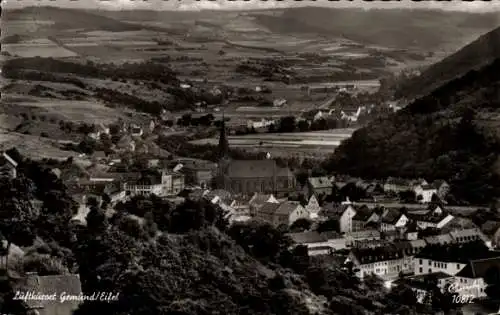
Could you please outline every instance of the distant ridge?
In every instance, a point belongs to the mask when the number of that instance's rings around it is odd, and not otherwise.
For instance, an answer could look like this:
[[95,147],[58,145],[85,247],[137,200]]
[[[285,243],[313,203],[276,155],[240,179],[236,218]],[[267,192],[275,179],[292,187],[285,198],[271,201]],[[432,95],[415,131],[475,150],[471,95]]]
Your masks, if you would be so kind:
[[397,97],[412,98],[426,94],[441,85],[474,69],[478,69],[490,63],[495,59],[500,57],[500,27],[497,28],[481,36],[476,40],[439,62],[431,66],[422,72],[420,76],[413,78],[402,84],[396,94]]

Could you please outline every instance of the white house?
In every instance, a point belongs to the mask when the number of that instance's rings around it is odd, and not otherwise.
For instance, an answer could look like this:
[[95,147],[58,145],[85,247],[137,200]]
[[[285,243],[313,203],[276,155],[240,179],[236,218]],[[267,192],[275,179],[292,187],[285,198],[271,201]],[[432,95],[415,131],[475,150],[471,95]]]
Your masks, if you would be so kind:
[[375,275],[385,280],[393,280],[398,278],[400,273],[406,271],[404,268],[404,253],[394,246],[389,245],[389,246],[370,248],[353,248],[350,253],[347,259],[353,263],[355,275],[362,279],[369,275]]
[[383,232],[395,231],[400,228],[402,228],[407,224],[409,220],[407,216],[396,209],[385,209],[381,217],[380,224],[380,230]]
[[326,213],[332,212],[333,216],[334,217],[338,218],[339,222],[340,232],[345,233],[349,233],[353,231],[353,224],[352,220],[354,216],[355,216],[357,212],[352,204],[344,204],[334,209],[329,209]]
[[422,215],[412,215],[412,217],[416,222],[419,228],[422,229],[431,228],[435,228],[439,229],[443,227],[447,224],[454,219],[454,216],[450,214],[439,206],[434,207],[436,208],[430,210],[426,213]]
[[250,128],[258,129],[262,128],[266,128],[275,123],[275,120],[262,118],[260,121],[250,120],[247,121],[247,128],[252,129]]
[[319,214],[319,213],[321,209],[317,199],[313,194],[309,199],[308,203],[305,205],[305,209],[307,210],[310,215],[310,219],[314,220],[318,218]]
[[438,192],[438,190],[435,186],[431,185],[419,185],[414,188],[414,191],[417,198],[418,201],[422,203],[430,203],[432,200],[433,195],[437,196]]
[[344,238],[340,237],[329,237],[328,233],[319,233],[315,231],[310,232],[292,233],[287,234],[292,240],[296,245],[302,245],[307,246],[309,255],[312,256],[314,255],[329,254],[336,250],[345,249],[346,247],[346,242]]
[[273,106],[276,107],[281,107],[287,104],[287,100],[282,98],[278,99],[275,99],[273,102]]

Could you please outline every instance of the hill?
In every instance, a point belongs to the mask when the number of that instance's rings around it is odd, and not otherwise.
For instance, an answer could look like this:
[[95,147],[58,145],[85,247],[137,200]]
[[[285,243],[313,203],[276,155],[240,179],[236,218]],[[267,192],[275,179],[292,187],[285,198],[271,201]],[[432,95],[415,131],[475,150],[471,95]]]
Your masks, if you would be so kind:
[[424,177],[428,180],[445,179],[451,183],[451,194],[456,200],[450,201],[484,204],[491,202],[500,196],[500,63],[500,58],[477,71],[473,70],[461,77],[447,83],[426,96],[418,99],[400,111],[387,117],[382,118],[355,132],[352,137],[341,144],[325,167],[334,170],[341,170],[357,176],[376,178],[384,178],[388,176],[415,177]]
[[473,69],[477,69],[492,62],[496,58],[500,58],[500,26],[477,39],[463,48],[439,62],[434,64],[427,69],[419,76],[412,78],[401,84],[396,94],[397,97],[404,97],[408,98],[429,93],[433,89],[459,76],[464,74]]
[[[27,34],[35,28],[38,30],[53,31],[64,31],[70,29],[100,30],[120,32],[121,31],[133,31],[143,29],[140,26],[124,22],[82,10],[68,9],[45,6],[37,6],[11,10],[2,10],[2,17],[6,30],[10,34],[19,34],[17,33]],[[34,25],[19,25],[20,21],[25,21]],[[15,25],[9,25],[9,21],[15,21]],[[14,28],[16,31],[9,31],[10,28]]]
[[259,23],[274,32],[281,33],[317,33],[330,37],[343,37],[361,43],[401,49],[416,49],[434,52],[438,49],[451,45],[455,47],[462,46],[470,39],[499,25],[500,23],[496,14],[479,14],[425,10],[403,10],[399,9],[389,10],[336,9],[312,7],[304,7],[272,11],[272,14],[255,13],[253,14]]

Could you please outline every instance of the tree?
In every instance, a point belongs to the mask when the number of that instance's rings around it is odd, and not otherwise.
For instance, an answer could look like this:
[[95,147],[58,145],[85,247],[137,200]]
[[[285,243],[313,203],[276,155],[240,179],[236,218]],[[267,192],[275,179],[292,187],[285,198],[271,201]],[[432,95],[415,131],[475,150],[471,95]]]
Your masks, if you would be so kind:
[[341,233],[340,232],[340,225],[339,220],[334,218],[331,218],[318,224],[317,231],[321,233],[324,232],[333,231]]
[[296,220],[290,227],[290,231],[293,232],[302,232],[310,229],[312,224],[312,223],[309,219],[303,218]]
[[19,246],[27,246],[31,245],[35,237],[34,228],[34,224],[38,216],[38,214],[32,203],[34,196],[34,186],[32,181],[22,176],[12,179],[5,177],[0,178],[0,229],[7,242],[5,269],[8,270],[9,266],[8,254],[13,243]]
[[278,132],[294,132],[295,130],[296,125],[296,121],[294,116],[285,116],[287,117],[282,117],[279,122],[278,128]]

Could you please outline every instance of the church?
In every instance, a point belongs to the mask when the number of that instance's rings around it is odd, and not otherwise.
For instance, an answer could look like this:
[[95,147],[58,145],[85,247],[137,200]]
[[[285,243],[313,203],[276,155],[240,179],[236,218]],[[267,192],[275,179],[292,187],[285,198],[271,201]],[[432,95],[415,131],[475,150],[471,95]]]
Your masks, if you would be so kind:
[[217,180],[217,188],[227,190],[234,194],[249,195],[256,193],[264,193],[273,194],[278,197],[286,196],[287,194],[295,191],[296,187],[296,183],[295,176],[289,168],[284,168],[277,165],[276,161],[272,159],[254,160],[232,160],[229,156],[229,148],[224,119],[222,120],[219,141],[219,158]]

